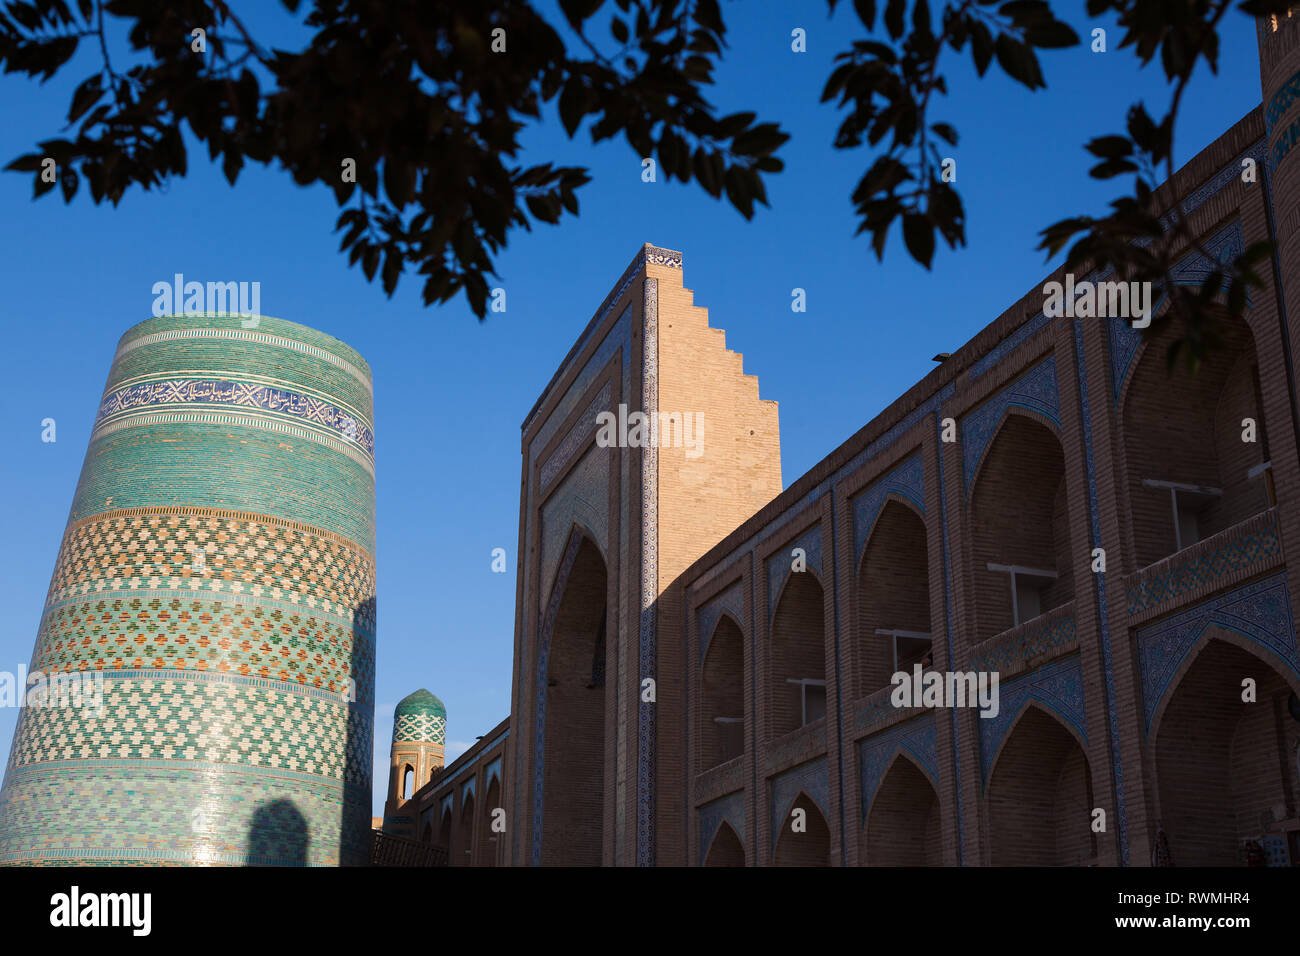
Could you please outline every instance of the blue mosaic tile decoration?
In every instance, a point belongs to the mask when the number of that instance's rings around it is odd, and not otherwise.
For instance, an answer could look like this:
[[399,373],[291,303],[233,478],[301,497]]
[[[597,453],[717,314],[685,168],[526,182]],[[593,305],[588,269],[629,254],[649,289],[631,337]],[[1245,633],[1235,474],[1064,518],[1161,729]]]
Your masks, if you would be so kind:
[[300,392],[259,384],[212,378],[174,379],[133,384],[111,391],[101,403],[95,423],[96,427],[109,422],[120,413],[145,406],[174,405],[216,405],[245,406],[304,420],[335,432],[359,445],[373,462],[374,438],[372,431],[360,418],[361,412],[342,408],[324,399]]
[[703,663],[710,643],[720,619],[724,613],[730,616],[743,633],[743,603],[742,582],[738,580],[735,584],[703,605],[697,612],[697,632],[699,643],[699,660]]
[[[657,603],[659,582],[657,564],[658,548],[657,525],[658,514],[657,447],[651,443],[642,449],[641,488],[641,513],[642,533],[639,680],[656,677]],[[644,700],[638,694],[637,827],[637,866],[653,866],[655,857],[655,784],[656,704]],[[643,408],[650,417],[658,415],[658,314],[657,279],[646,278],[643,293]],[[681,267],[679,255],[674,263],[666,263]]]
[[821,757],[780,774],[771,781],[771,835],[770,852],[774,855],[780,828],[789,816],[791,808],[801,791],[810,797],[829,822],[830,816],[828,809],[828,773],[826,757]]
[[[1217,258],[1213,264],[1197,251],[1192,252],[1180,260],[1171,271],[1174,283],[1181,286],[1199,286],[1214,268],[1228,263],[1243,251],[1245,246],[1243,227],[1240,219],[1235,219],[1204,242],[1203,247]],[[1106,319],[1108,332],[1113,400],[1118,404],[1134,359],[1144,339],[1143,331],[1118,318]],[[1087,281],[1106,281],[1115,271],[1109,268],[1101,273],[1090,273]],[[1157,313],[1169,296],[1167,292],[1151,305],[1152,316]],[[1251,295],[1247,292],[1248,304]]]
[[871,803],[887,769],[896,755],[905,753],[915,760],[938,790],[936,719],[935,714],[928,714],[890,728],[882,733],[863,739],[859,743],[860,789],[860,806],[862,822],[866,821]]
[[769,622],[773,616],[781,590],[790,574],[794,573],[792,569],[794,548],[804,549],[807,569],[804,573],[812,573],[825,588],[826,583],[823,579],[822,566],[821,526],[817,524],[808,529],[781,551],[767,560],[768,600]]
[[[1112,774],[1113,778],[1121,865],[1129,865],[1129,850],[1126,802],[1118,723],[1117,700],[1114,683],[1113,660],[1109,627],[1109,609],[1105,573],[1094,573],[1093,578],[1102,652]],[[1073,326],[1081,419],[1085,450],[1091,542],[1094,548],[1101,547],[1101,531],[1086,363],[1081,323],[1076,319]]]
[[1026,705],[1031,701],[1035,701],[1060,717],[1086,742],[1088,738],[1081,662],[1078,655],[1050,663],[999,685],[999,714],[994,718],[977,718],[979,734],[983,784],[987,786],[993,762],[1006,735]]
[[1282,571],[1214,597],[1138,630],[1137,639],[1145,728],[1149,735],[1153,720],[1177,670],[1208,628],[1218,627],[1254,641],[1295,674],[1300,677],[1300,654],[1297,649],[1293,615],[1286,584],[1286,572]]
[[1229,576],[1266,561],[1280,557],[1282,553],[1275,512],[1269,510],[1233,528],[1226,538],[1207,550],[1198,545],[1147,569],[1132,578],[1126,593],[1128,614],[1135,615],[1149,608],[1171,601],[1188,592],[1204,588],[1213,588]]
[[239,316],[160,316],[125,332],[114,359],[48,592],[32,663],[44,671],[101,678],[102,706],[25,707],[20,714],[0,796],[0,862],[27,865],[179,864],[322,865],[367,864],[370,854],[375,615],[374,506],[370,379],[363,358],[343,343],[292,322],[261,316],[257,330],[242,329]]
[[[941,406],[935,413],[935,423],[936,437],[939,441],[938,468],[938,483],[940,500],[945,606],[945,644],[947,661],[954,662],[954,608],[955,604],[949,534],[948,517],[943,446],[941,442],[943,419]],[[958,832],[957,851],[958,865],[965,866],[965,838],[960,747],[951,747],[955,786],[957,827]],[[959,740],[957,710],[953,707],[950,711],[950,732],[952,741]]]
[[1039,313],[1020,326],[985,355],[972,363],[970,369],[970,378],[973,379],[993,368],[1009,354],[1048,324],[1048,318],[1040,311]]
[[860,561],[872,529],[889,495],[896,495],[912,503],[921,514],[925,515],[924,492],[924,471],[920,455],[918,452],[906,459],[853,498],[851,502],[852,509],[855,568]]
[[992,640],[979,645],[972,654],[969,665],[971,670],[1004,672],[1025,661],[1031,660],[1043,654],[1068,648],[1077,644],[1076,620],[1072,614],[1053,615],[1049,613],[1032,620],[1027,627],[1014,629],[1011,640]]
[[743,847],[745,839],[745,818],[744,791],[739,791],[713,801],[699,808],[698,813],[699,854],[698,859],[700,865],[704,864],[710,846],[719,828],[724,821],[728,823],[736,834]]
[[974,477],[1009,407],[1018,407],[1037,413],[1060,428],[1059,398],[1055,362],[1053,355],[1010,383],[975,409],[964,415],[960,423],[961,429],[964,475],[966,493],[970,493]]

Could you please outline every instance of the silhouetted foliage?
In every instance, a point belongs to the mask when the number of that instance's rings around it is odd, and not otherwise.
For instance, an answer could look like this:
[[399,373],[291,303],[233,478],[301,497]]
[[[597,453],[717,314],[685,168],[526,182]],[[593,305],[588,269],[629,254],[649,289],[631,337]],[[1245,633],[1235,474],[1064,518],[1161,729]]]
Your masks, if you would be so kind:
[[[590,179],[582,166],[516,165],[520,133],[551,99],[570,138],[586,125],[594,142],[622,134],[639,158],[656,157],[663,173],[725,198],[748,219],[766,199],[764,178],[783,169],[776,153],[789,135],[750,111],[720,116],[703,94],[724,51],[726,30],[718,0],[559,0],[560,10],[577,39],[568,44],[527,0],[281,0],[314,33],[307,47],[297,52],[264,48],[224,0],[11,0],[0,7],[0,61],[6,70],[46,80],[65,67],[83,42],[99,47],[102,66],[75,89],[67,116],[73,137],[47,140],[6,168],[36,173],[36,195],[54,188],[39,175],[42,157],[55,159],[65,201],[86,181],[93,200],[117,203],[132,185],[147,189],[188,171],[182,126],[188,126],[233,184],[246,161],[281,165],[300,184],[325,183],[337,197],[342,250],[391,296],[408,264],[424,278],[424,303],[445,302],[462,290],[479,318],[485,315],[494,255],[507,244],[509,230],[578,213],[577,190]],[[960,0],[932,10],[929,0],[852,0],[865,34],[839,55],[821,96],[845,113],[833,144],[840,150],[866,145],[877,153],[850,197],[879,259],[895,220],[912,257],[929,268],[939,236],[951,249],[965,243],[965,212],[956,186],[943,176],[940,144],[957,145],[957,127],[931,118],[933,93],[948,94],[940,55],[968,51],[980,77],[993,65],[1031,90],[1046,86],[1037,51],[1076,46],[1080,39],[1045,0]],[[1173,173],[1172,130],[1186,84],[1201,60],[1217,72],[1218,27],[1234,0],[1088,0],[1088,15],[1115,14],[1125,34],[1121,42],[1146,64],[1158,53],[1173,94],[1168,112],[1157,122],[1137,103],[1124,133],[1096,138],[1086,146],[1099,159],[1094,178],[1134,173],[1134,193],[1115,201],[1110,216],[1071,218],[1044,228],[1040,246],[1051,257],[1070,243],[1068,266],[1114,267],[1124,279],[1157,283],[1187,327],[1183,343],[1193,361],[1212,343],[1215,311],[1239,313],[1269,245],[1255,245],[1193,290],[1168,281],[1174,259],[1196,244],[1177,209],[1157,209],[1151,200],[1155,184]],[[127,28],[131,66],[114,68],[105,18]],[[1244,0],[1238,10],[1255,17],[1285,10],[1287,0]],[[356,183],[342,181],[343,159],[356,162]],[[192,50],[194,29],[205,29],[206,52]]]

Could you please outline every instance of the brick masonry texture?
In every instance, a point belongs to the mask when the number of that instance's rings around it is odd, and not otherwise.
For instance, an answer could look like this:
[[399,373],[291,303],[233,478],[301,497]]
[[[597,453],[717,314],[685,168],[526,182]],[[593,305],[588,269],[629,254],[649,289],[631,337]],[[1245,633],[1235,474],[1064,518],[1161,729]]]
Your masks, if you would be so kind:
[[[583,806],[583,862],[624,865],[1237,865],[1260,847],[1270,861],[1300,860],[1300,723],[1293,715],[1300,674],[1293,609],[1300,595],[1286,556],[1300,540],[1300,426],[1288,350],[1300,333],[1300,155],[1279,156],[1275,144],[1300,114],[1299,101],[1266,123],[1263,107],[1242,118],[1157,190],[1157,203],[1180,207],[1209,256],[1224,260],[1259,239],[1277,238],[1277,260],[1200,374],[1165,371],[1166,332],[1149,340],[1117,319],[1067,320],[1044,317],[1042,281],[810,471],[781,491],[776,413],[683,284],[682,254],[646,245],[616,283],[524,422],[514,689],[510,716],[477,748],[415,795],[430,842],[453,847],[452,863],[532,865],[562,861],[558,842],[577,839],[571,815],[558,830],[546,822],[554,802]],[[876,628],[929,631],[934,670],[998,672],[1001,712],[985,719],[973,708],[895,707],[890,701],[890,649]],[[597,449],[592,415],[623,401],[635,410],[705,412],[705,454],[688,460],[679,449]],[[570,762],[552,761],[551,705],[582,664],[547,657],[562,615],[572,631],[575,606],[587,609],[572,649],[594,641],[603,592],[606,684],[587,690],[590,710],[567,709],[561,731],[584,741]],[[1264,105],[1300,72],[1300,17],[1259,24]],[[489,809],[463,791],[499,753],[509,830],[490,845],[453,834],[483,832]],[[801,727],[793,678],[825,678],[825,715]],[[1046,571],[1016,622],[1009,576],[988,563]],[[1217,264],[1189,248],[1178,262],[1176,281],[1197,282]],[[1151,481],[1212,489],[1182,496],[1178,519],[1168,489]],[[742,717],[738,743],[725,737],[714,717]],[[645,715],[643,679],[654,679],[658,700]],[[806,550],[808,571],[790,571],[793,548]],[[1243,679],[1254,680],[1255,702],[1242,701]],[[1256,441],[1243,441],[1244,419],[1255,421]]]
[[41,671],[103,677],[102,707],[63,705],[25,708],[19,720],[0,798],[0,863],[331,865],[365,863],[369,857],[375,627],[373,422],[370,371],[358,353],[326,335],[276,318],[199,315],[155,318],[128,329],[118,344],[50,586],[30,666]]

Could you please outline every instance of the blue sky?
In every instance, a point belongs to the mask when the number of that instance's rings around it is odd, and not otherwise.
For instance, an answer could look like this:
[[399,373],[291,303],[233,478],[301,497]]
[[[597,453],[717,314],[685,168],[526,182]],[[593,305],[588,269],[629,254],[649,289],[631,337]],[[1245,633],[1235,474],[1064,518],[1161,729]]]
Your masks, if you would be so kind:
[[[760,381],[762,398],[778,400],[786,487],[932,368],[931,355],[958,348],[1053,268],[1036,249],[1038,230],[1064,216],[1101,211],[1125,186],[1088,179],[1087,139],[1121,129],[1130,103],[1145,98],[1153,115],[1162,115],[1169,97],[1158,64],[1141,71],[1111,22],[1061,10],[1084,39],[1095,25],[1108,28],[1110,52],[1048,51],[1042,58],[1048,89],[1032,94],[993,70],[980,82],[966,60],[946,60],[951,95],[935,104],[932,120],[949,120],[960,132],[957,184],[967,209],[967,246],[952,253],[941,245],[930,273],[909,259],[896,229],[881,264],[857,228],[849,196],[873,154],[830,148],[840,114],[817,101],[836,52],[860,33],[850,2],[828,19],[824,4],[768,1],[724,4],[731,42],[710,98],[724,112],[751,109],[793,135],[781,153],[787,169],[768,182],[770,204],[749,221],[693,184],[641,182],[640,159],[621,138],[592,147],[584,129],[570,142],[555,117],[525,133],[522,161],[586,165],[594,180],[580,191],[580,216],[515,234],[497,265],[508,308],[480,325],[462,300],[424,309],[412,276],[390,301],[339,253],[332,193],[298,187],[283,172],[248,166],[233,189],[200,149],[190,152],[190,175],[161,192],[131,194],[116,208],[93,205],[85,192],[69,207],[53,194],[33,202],[28,174],[0,175],[0,219],[5,225],[4,387],[0,395],[0,588],[0,671],[27,663],[91,426],[117,340],[125,329],[150,315],[153,283],[179,272],[196,279],[260,281],[262,312],[307,324],[343,339],[368,358],[375,377],[379,593],[375,808],[382,808],[393,706],[420,685],[442,697],[449,714],[449,761],[508,714],[510,704],[520,466],[520,423],[581,330],[642,242],[684,251],[685,283]],[[1189,92],[1174,144],[1180,165],[1260,102],[1255,26],[1235,9],[1226,19],[1219,76],[1203,71]],[[16,76],[1,77],[0,165],[59,133],[73,87],[95,66],[80,53],[74,71],[41,87]],[[294,47],[295,21],[267,2],[248,21],[269,44]],[[7,755],[17,711],[0,708],[0,744]],[[491,573],[491,552],[506,548],[510,573]],[[41,419],[57,420],[58,442],[41,443]],[[807,313],[790,312],[794,287],[807,290]],[[791,53],[790,32],[807,30],[807,53]]]

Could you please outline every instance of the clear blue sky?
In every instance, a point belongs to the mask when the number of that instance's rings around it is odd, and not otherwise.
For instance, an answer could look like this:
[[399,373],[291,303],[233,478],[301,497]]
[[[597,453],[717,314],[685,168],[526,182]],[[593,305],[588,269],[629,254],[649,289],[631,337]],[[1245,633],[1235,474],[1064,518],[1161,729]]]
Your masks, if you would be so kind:
[[[424,309],[412,276],[390,302],[337,252],[332,193],[299,187],[281,172],[249,166],[232,189],[200,148],[190,152],[190,175],[161,193],[131,194],[117,207],[93,205],[85,192],[69,207],[53,194],[33,203],[28,174],[0,175],[0,219],[4,224],[4,362],[8,382],[0,397],[0,584],[0,671],[29,661],[47,587],[96,409],[118,337],[151,312],[153,283],[179,272],[196,279],[261,281],[262,312],[314,326],[357,347],[373,367],[376,396],[379,598],[374,807],[382,808],[393,706],[420,685],[444,699],[449,715],[449,761],[508,714],[510,703],[522,419],[627,262],[644,241],[684,251],[685,283],[759,380],[762,397],[779,401],[783,475],[787,486],[932,368],[931,355],[955,350],[1051,270],[1035,247],[1038,229],[1068,215],[1099,211],[1127,185],[1089,180],[1085,140],[1121,129],[1128,105],[1143,97],[1160,116],[1169,100],[1158,64],[1140,72],[1110,21],[1089,22],[1071,3],[1060,7],[1084,40],[1094,25],[1109,27],[1110,52],[1094,55],[1086,46],[1042,56],[1048,90],[1030,93],[993,70],[982,81],[948,53],[950,94],[933,115],[959,128],[958,184],[967,210],[967,248],[939,251],[931,273],[911,262],[896,230],[880,265],[857,228],[848,195],[872,158],[867,151],[836,152],[830,145],[840,114],[817,103],[834,54],[861,30],[848,2],[829,20],[823,3],[766,2],[725,3],[730,44],[711,99],[724,112],[750,108],[794,135],[782,152],[787,168],[767,185],[771,204],[749,222],[693,184],[641,182],[639,158],[621,138],[591,148],[585,130],[569,142],[555,117],[526,133],[523,161],[587,165],[595,179],[580,192],[580,217],[515,235],[497,263],[509,310],[480,324],[462,301]],[[1177,161],[1184,162],[1260,102],[1254,23],[1234,10],[1226,20],[1219,77],[1204,72],[1192,87],[1176,137]],[[73,87],[94,67],[88,50],[73,63],[80,68],[41,87],[16,76],[1,77],[0,165],[59,133]],[[294,48],[301,37],[291,17],[264,1],[249,21],[269,44]],[[8,752],[17,711],[0,709],[0,745]],[[492,574],[491,551],[506,548],[511,572]],[[41,443],[41,419],[57,419],[58,442]],[[808,312],[790,312],[793,287],[807,289]],[[808,53],[790,52],[790,31],[806,29]]]

